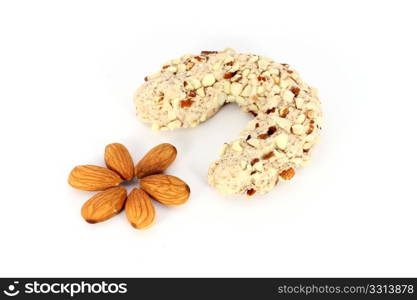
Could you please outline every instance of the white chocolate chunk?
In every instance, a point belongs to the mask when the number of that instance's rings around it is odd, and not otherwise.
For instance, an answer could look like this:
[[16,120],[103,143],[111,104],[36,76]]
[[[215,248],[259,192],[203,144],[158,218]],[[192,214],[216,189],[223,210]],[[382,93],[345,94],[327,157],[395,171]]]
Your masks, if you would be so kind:
[[239,141],[235,141],[232,145],[232,149],[238,152],[241,152],[243,149],[241,146]]
[[260,172],[263,171],[263,165],[261,161],[258,162],[253,165],[253,167],[255,170]]
[[197,88],[196,92],[198,96],[203,97],[205,96],[205,92],[203,87],[202,87],[198,89]]
[[197,89],[201,87],[201,83],[197,78],[196,80],[195,78],[191,80],[192,87],[195,89]]
[[231,92],[231,85],[229,81],[225,81],[223,84],[224,88],[224,92],[227,94],[230,94]]
[[258,62],[259,69],[262,70],[266,70],[268,66],[269,62],[268,61],[264,59],[260,59]]
[[177,71],[177,68],[175,66],[171,66],[165,69],[167,72],[172,72],[173,73]]
[[223,155],[226,151],[227,147],[228,149],[228,145],[226,142],[221,148],[219,152],[219,155]]
[[275,142],[278,148],[282,150],[285,150],[288,144],[288,135],[284,133],[281,133],[275,138]]
[[181,126],[181,121],[177,120],[176,120],[174,121],[173,121],[168,124],[168,128],[171,129],[180,128]]
[[239,96],[242,91],[242,85],[239,83],[233,82],[231,85],[230,90],[232,95],[237,96]]
[[212,74],[208,74],[204,76],[202,82],[203,86],[208,87],[208,86],[212,86],[215,82],[216,80],[214,75]]
[[293,101],[294,95],[291,91],[287,90],[283,93],[283,100],[287,102],[289,102]]
[[301,114],[297,117],[296,122],[297,124],[301,124],[305,121],[306,117],[305,114]]
[[305,131],[305,130],[304,126],[299,124],[296,124],[291,127],[293,128],[291,128],[293,133],[297,135],[302,135]]
[[259,146],[259,140],[254,138],[250,138],[252,139],[247,140],[247,143],[252,146],[256,148],[257,147]]
[[252,89],[253,88],[249,85],[247,85],[243,90],[241,94],[243,97],[247,97],[250,96]]

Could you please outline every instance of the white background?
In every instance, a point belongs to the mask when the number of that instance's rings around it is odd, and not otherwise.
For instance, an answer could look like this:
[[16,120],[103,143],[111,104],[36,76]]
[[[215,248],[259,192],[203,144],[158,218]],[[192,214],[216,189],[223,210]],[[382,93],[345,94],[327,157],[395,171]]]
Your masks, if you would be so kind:
[[[416,83],[416,22],[414,1],[166,1],[2,1],[0,5],[0,125],[1,131],[0,164],[1,189],[0,200],[0,276],[417,276],[416,120],[417,116]],[[220,50],[230,46],[241,52],[257,53],[292,65],[310,85],[319,88],[325,116],[321,142],[314,151],[311,165],[299,170],[292,181],[280,184],[267,195],[252,198],[221,196],[207,184],[206,174],[209,163],[215,159],[223,142],[235,138],[250,118],[235,106],[227,106],[213,118],[197,128],[170,132],[154,132],[146,125],[136,120],[132,95],[145,76],[155,71],[168,59],[203,50]],[[177,146],[180,155],[167,172],[188,181],[193,194],[185,206],[169,208],[157,204],[157,220],[153,227],[145,231],[134,230],[128,223],[123,213],[104,223],[89,226],[80,216],[80,207],[93,193],[74,190],[67,185],[67,177],[71,169],[78,164],[103,164],[104,145],[112,142],[125,143],[136,161],[149,149],[160,142],[171,142]]]

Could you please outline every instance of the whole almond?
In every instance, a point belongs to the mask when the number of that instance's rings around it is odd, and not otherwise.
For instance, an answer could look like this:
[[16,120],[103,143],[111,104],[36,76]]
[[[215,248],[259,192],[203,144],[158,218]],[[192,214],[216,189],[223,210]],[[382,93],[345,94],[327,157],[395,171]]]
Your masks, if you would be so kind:
[[81,210],[81,215],[87,222],[92,224],[104,221],[112,217],[120,212],[123,208],[126,199],[127,193],[126,189],[123,187],[113,187],[102,192],[98,193],[89,199],[83,206]]
[[123,179],[127,180],[131,180],[134,175],[134,167],[132,159],[130,154],[125,146],[119,143],[113,143],[106,146],[105,151],[105,162],[108,168],[118,173]]
[[71,172],[68,179],[68,183],[73,187],[77,189],[89,191],[94,191],[107,189],[107,188],[116,186],[123,181],[121,177],[116,173],[106,168],[98,166],[90,165],[82,165],[74,168]]
[[135,173],[139,179],[144,177],[148,175],[159,173],[163,171],[175,160],[177,153],[176,148],[172,145],[168,143],[163,143],[153,148],[144,156],[142,160],[138,162],[135,168]]
[[155,199],[163,204],[172,206],[179,205],[185,203],[188,199],[190,195],[190,188],[185,182],[178,178],[174,176],[162,174],[158,174],[145,177],[140,182],[141,188],[145,191]]
[[153,204],[150,198],[142,189],[134,188],[129,195],[127,199],[125,207],[126,215],[129,221],[134,228],[139,229],[145,229],[151,226],[154,221],[155,217],[155,209]]

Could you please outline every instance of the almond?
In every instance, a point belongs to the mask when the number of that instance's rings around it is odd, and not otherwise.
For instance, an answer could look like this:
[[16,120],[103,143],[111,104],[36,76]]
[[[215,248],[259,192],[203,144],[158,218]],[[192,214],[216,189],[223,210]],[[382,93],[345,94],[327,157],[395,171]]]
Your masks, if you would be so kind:
[[94,191],[107,189],[107,188],[116,186],[123,181],[121,177],[116,173],[106,168],[98,166],[92,165],[82,165],[74,168],[71,172],[68,179],[68,183],[73,187],[77,189],[89,191]]
[[125,207],[126,215],[129,221],[134,228],[139,229],[145,229],[151,226],[154,221],[155,217],[155,209],[153,204],[150,198],[142,189],[134,188],[129,195],[127,199]]
[[188,199],[190,195],[190,188],[185,182],[178,178],[174,176],[162,174],[158,174],[145,177],[140,182],[141,188],[144,190],[155,199],[163,204],[168,205],[179,205],[185,203]]
[[293,168],[289,168],[289,169],[282,171],[279,175],[282,179],[286,180],[290,180],[295,174],[295,172]]
[[155,147],[149,151],[135,167],[135,173],[139,179],[144,177],[148,175],[159,173],[163,171],[175,160],[177,153],[176,148],[172,145],[168,143],[164,143]]
[[118,173],[123,179],[127,180],[131,180],[134,175],[134,167],[132,159],[130,154],[125,146],[119,143],[113,143],[106,146],[105,151],[105,162],[108,168]]
[[120,212],[123,208],[126,199],[127,193],[125,187],[113,187],[102,192],[98,193],[89,199],[83,206],[81,210],[81,215],[87,222],[92,224],[104,221],[112,217]]

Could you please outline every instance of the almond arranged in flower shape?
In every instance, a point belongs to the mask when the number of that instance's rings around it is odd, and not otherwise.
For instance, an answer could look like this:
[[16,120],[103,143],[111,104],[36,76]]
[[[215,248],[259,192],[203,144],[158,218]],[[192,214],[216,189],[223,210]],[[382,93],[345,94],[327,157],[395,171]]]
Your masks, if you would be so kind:
[[140,183],[142,189],[144,190],[155,199],[163,204],[173,206],[179,205],[185,203],[188,199],[190,195],[190,188],[185,182],[178,178],[174,176],[161,174],[154,175],[148,176],[142,179]]
[[145,229],[151,226],[154,221],[155,217],[155,209],[153,204],[149,196],[142,189],[134,188],[129,195],[126,202],[125,209],[127,218],[133,227],[139,229]]
[[133,161],[130,154],[125,146],[119,143],[113,143],[106,146],[105,151],[105,162],[108,168],[118,173],[123,179],[127,180],[131,180],[134,175],[134,168]]
[[175,160],[177,153],[176,148],[172,145],[167,143],[163,143],[153,148],[143,157],[141,161],[139,161],[135,168],[135,172],[138,178],[140,179],[148,175],[160,173],[166,169]]
[[118,174],[106,168],[98,166],[90,165],[82,165],[74,168],[71,172],[68,179],[69,184],[73,187],[77,189],[89,191],[95,191],[107,189],[107,188],[116,186],[122,182],[123,180]]
[[123,208],[126,199],[127,193],[126,189],[123,187],[113,187],[95,195],[86,202],[83,206],[81,212],[82,216],[87,222],[92,224],[104,221],[112,217],[120,212]]
[[[126,147],[118,143],[113,143],[106,146],[104,158],[108,168],[91,165],[76,166],[71,172],[68,181],[71,186],[78,189],[90,191],[104,190],[89,199],[83,206],[81,212],[82,217],[89,223],[96,223],[104,221],[119,213],[125,205],[127,218],[134,228],[143,229],[150,227],[153,223],[155,218],[155,210],[151,197],[166,205],[179,205],[184,203],[188,200],[190,193],[190,188],[185,182],[174,176],[158,174],[166,169],[176,159],[177,151],[173,145],[166,143],[158,145],[149,151],[137,165],[135,170],[132,159]],[[142,188],[134,188],[128,196],[125,187],[116,187],[125,180],[130,181],[136,173]]]

